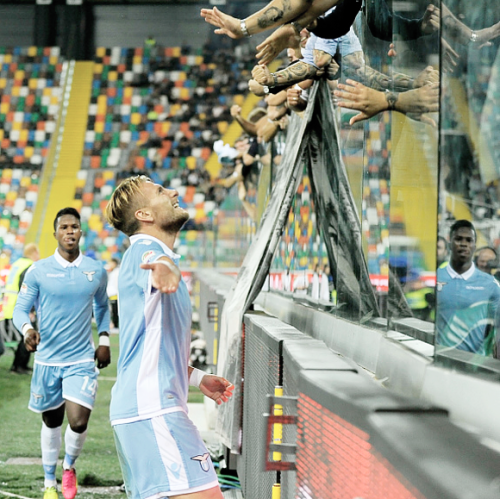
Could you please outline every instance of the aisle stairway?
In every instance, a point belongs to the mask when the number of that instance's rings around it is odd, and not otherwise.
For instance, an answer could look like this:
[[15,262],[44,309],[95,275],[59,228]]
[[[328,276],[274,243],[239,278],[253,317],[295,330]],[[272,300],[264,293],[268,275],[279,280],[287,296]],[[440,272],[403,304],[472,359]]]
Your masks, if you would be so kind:
[[93,70],[93,62],[72,62],[68,65],[63,92],[63,103],[60,107],[57,126],[46,165],[40,191],[40,197],[43,201],[37,205],[31,230],[30,239],[35,240],[39,245],[42,257],[47,257],[54,251],[56,244],[53,234],[53,219],[59,209],[73,205],[78,174],[81,165],[87,118],[87,111],[89,103]]

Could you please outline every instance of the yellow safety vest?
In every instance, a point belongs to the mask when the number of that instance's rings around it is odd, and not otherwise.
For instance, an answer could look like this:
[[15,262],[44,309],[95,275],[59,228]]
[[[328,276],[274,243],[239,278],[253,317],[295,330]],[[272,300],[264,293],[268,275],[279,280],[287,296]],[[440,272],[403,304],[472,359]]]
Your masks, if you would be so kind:
[[34,263],[31,259],[22,257],[13,264],[9,272],[3,298],[3,319],[12,319],[14,307],[16,303],[19,291],[19,282],[21,274]]

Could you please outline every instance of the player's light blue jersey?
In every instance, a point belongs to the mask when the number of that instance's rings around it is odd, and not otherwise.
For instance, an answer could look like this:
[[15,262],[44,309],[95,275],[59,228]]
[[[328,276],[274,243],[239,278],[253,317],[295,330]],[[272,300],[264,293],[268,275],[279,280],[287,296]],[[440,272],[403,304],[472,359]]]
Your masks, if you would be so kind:
[[474,266],[459,278],[449,264],[448,266],[437,269],[437,318],[436,322],[437,336],[437,343],[442,346],[455,348],[483,355],[491,355],[495,331],[498,326],[498,319],[500,299],[500,286],[494,277],[479,270]]
[[113,425],[148,419],[161,414],[187,409],[188,381],[188,364],[190,348],[192,310],[188,290],[182,279],[176,293],[168,294],[161,293],[151,285],[151,271],[140,269],[140,263],[151,263],[164,256],[168,257],[177,265],[180,258],[160,241],[152,236],[134,234],[131,238],[131,245],[124,255],[120,269],[118,286],[120,327],[120,352],[117,369],[117,381],[113,388],[110,410],[110,418]]
[[107,281],[106,271],[100,263],[81,254],[74,262],[68,262],[56,251],[54,255],[36,262],[28,269],[15,306],[13,317],[15,326],[20,330],[24,324],[30,324],[29,313],[32,307],[36,307],[40,340],[34,362],[45,365],[66,365],[94,361],[94,348],[91,330],[92,313],[93,309],[99,332],[109,331],[109,309],[106,291]]

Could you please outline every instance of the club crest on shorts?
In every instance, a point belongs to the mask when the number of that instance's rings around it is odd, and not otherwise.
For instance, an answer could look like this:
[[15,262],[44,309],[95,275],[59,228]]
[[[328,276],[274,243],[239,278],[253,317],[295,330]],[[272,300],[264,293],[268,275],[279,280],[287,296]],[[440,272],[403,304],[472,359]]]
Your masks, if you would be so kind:
[[208,472],[210,468],[209,461],[210,454],[208,452],[204,454],[192,457],[191,458],[192,460],[199,461],[201,467],[203,471]]
[[96,272],[94,271],[83,271],[83,274],[85,274],[89,282],[93,282],[93,277]]

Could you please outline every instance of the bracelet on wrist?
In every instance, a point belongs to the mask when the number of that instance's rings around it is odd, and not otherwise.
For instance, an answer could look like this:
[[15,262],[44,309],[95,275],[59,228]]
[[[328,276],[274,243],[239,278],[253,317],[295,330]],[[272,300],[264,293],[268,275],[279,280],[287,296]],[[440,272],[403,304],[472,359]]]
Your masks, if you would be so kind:
[[276,74],[274,73],[270,73],[273,79],[273,83],[272,85],[268,85],[269,88],[273,88],[278,85],[278,79]]
[[478,38],[477,32],[473,30],[471,31],[470,42],[472,43],[476,43]]
[[395,106],[399,96],[397,93],[387,90],[386,89],[385,96],[388,105],[387,109],[391,111],[395,110]]
[[248,29],[246,25],[246,20],[244,19],[240,21],[240,28],[242,32],[242,34],[246,37],[251,37],[251,35],[249,33]]

